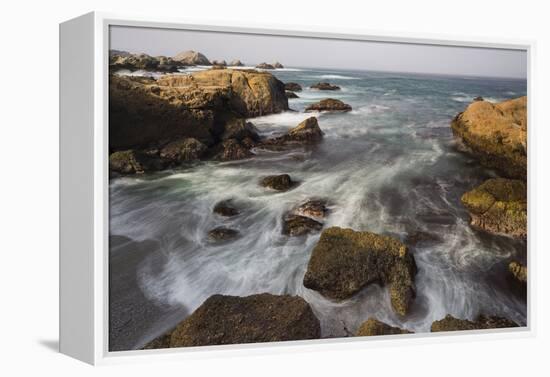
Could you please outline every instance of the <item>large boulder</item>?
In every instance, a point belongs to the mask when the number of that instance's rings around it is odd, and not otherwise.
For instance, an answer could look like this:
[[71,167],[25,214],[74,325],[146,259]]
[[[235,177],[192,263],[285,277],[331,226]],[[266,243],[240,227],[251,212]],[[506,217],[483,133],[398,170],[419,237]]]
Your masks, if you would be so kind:
[[175,329],[151,342],[143,348],[157,348],[180,347],[268,342],[296,340],[316,339],[321,337],[320,324],[308,303],[302,297],[285,295],[275,295],[264,293],[243,297],[216,295],[210,297],[186,319],[177,325]]
[[339,300],[347,299],[351,297],[369,284],[376,283],[389,285],[392,306],[395,312],[404,316],[408,311],[416,294],[414,279],[416,272],[416,267],[414,259],[404,244],[391,237],[363,231],[357,231],[335,227],[331,227],[322,232],[320,239],[312,252],[304,278],[304,286],[317,291],[329,298]]
[[486,181],[476,188],[464,194],[461,198],[462,203],[469,211],[472,225],[480,228],[492,233],[497,233],[506,234],[514,237],[523,238],[527,238],[527,198],[526,185],[523,181],[500,178],[495,178]]
[[480,163],[487,167],[497,169],[510,178],[526,179],[527,173],[527,96],[492,104],[487,101],[475,101],[468,106],[464,112],[458,114],[453,120],[451,124],[454,135],[461,139],[464,144],[480,159]]
[[236,139],[232,138],[223,141],[223,142],[215,148],[221,150],[213,157],[217,160],[224,161],[231,161],[245,159],[252,157],[254,154],[250,151],[249,147],[245,145],[240,141]]
[[511,261],[508,266],[508,269],[514,278],[521,283],[527,284],[527,267],[516,261]]
[[305,112],[315,111],[324,112],[322,111],[339,112],[344,112],[353,110],[351,106],[337,99],[328,98],[312,104],[305,108]]
[[288,101],[285,95],[284,84],[267,72],[245,71],[228,70],[209,70],[186,75],[162,76],[159,80],[111,76],[109,88],[109,127],[110,149],[117,150],[140,147],[171,141],[177,138],[192,137],[209,146],[218,142],[228,119],[251,117],[284,111],[288,109]]
[[256,142],[260,140],[260,137],[258,133],[258,129],[250,122],[248,122],[244,119],[240,118],[234,118],[226,122],[224,131],[220,138],[223,140],[232,139],[236,139],[240,141],[244,140],[248,138]]
[[338,90],[342,89],[339,86],[331,84],[327,82],[320,82],[310,86],[310,88],[320,90],[329,90],[331,91]]
[[383,322],[377,320],[373,318],[369,318],[369,319],[361,324],[355,336],[374,336],[385,335],[408,334],[413,333],[407,330],[396,327],[391,326]]
[[199,52],[190,50],[188,51],[181,52],[175,55],[172,59],[184,65],[192,66],[195,65],[211,65],[210,61],[206,57],[206,56]]
[[480,315],[473,321],[462,319],[458,319],[448,314],[445,318],[433,322],[431,326],[431,332],[457,331],[486,329],[518,327],[518,324],[505,318],[494,316],[488,316]]

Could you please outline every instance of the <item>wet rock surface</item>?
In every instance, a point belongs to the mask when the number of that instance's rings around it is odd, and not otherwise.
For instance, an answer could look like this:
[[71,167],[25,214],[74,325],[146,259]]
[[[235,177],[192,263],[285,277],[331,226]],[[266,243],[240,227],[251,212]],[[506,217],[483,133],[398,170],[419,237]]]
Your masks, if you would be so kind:
[[338,90],[342,89],[339,86],[331,84],[327,82],[320,82],[310,86],[310,88],[320,90],[327,90],[331,91]]
[[384,335],[407,334],[411,334],[412,332],[398,327],[394,327],[370,317],[368,320],[362,323],[357,332],[355,336],[375,336]]
[[431,332],[456,331],[485,329],[504,328],[518,327],[518,324],[505,318],[494,316],[489,316],[481,315],[477,317],[475,321],[472,321],[464,319],[458,319],[448,314],[443,320],[434,321],[431,326]]
[[260,185],[264,187],[270,188],[277,191],[286,191],[294,187],[297,184],[291,178],[288,174],[282,174],[280,175],[275,175],[267,176],[261,179]]
[[315,111],[324,112],[345,112],[353,110],[351,106],[337,99],[328,98],[320,101],[316,103],[310,105],[304,110],[307,112]]

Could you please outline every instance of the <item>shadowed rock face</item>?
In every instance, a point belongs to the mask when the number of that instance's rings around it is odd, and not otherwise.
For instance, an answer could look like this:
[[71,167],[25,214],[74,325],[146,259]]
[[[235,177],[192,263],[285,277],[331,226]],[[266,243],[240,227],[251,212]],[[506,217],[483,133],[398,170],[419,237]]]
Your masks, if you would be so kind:
[[416,267],[413,256],[409,253],[405,245],[393,238],[368,232],[362,232],[336,227],[332,227],[323,231],[319,241],[312,252],[304,279],[304,286],[317,291],[326,297],[338,300],[349,298],[371,283],[380,283],[389,285],[392,306],[395,312],[401,315],[406,314],[415,296],[415,290],[414,277],[416,273]]
[[335,99],[327,98],[329,99],[324,99],[316,103],[309,105],[305,110],[306,112],[315,111],[321,111],[344,112],[353,110],[351,106],[339,100]]
[[286,93],[285,94],[288,99],[292,99],[299,98],[299,96],[293,92],[291,91],[286,91]]
[[493,233],[501,233],[520,238],[527,238],[527,198],[526,185],[523,181],[500,178],[488,180],[478,187],[464,194],[461,199],[463,205],[467,208],[470,213],[472,225]]
[[466,110],[455,117],[451,124],[454,135],[461,139],[464,144],[479,158],[481,164],[487,167],[497,169],[510,178],[526,179],[527,173],[527,96],[494,104],[483,100],[478,100],[469,105]]
[[518,281],[525,284],[527,283],[527,267],[516,261],[511,261],[508,267],[508,268],[513,277]]
[[366,321],[362,323],[357,332],[355,336],[373,336],[384,335],[405,334],[409,334],[414,333],[397,327],[392,327],[385,323],[377,320],[373,318],[371,318]]
[[196,346],[251,343],[295,340],[316,339],[320,337],[320,324],[307,302],[300,297],[284,295],[280,296],[265,293],[244,297],[214,295],[209,298],[190,316],[179,324],[173,331],[158,338],[144,348],[186,347]]
[[119,174],[123,175],[134,174],[141,174],[146,172],[159,170],[165,167],[165,165],[161,159],[154,154],[147,153],[146,151],[140,151],[126,150],[124,151],[120,151],[113,153],[109,156],[109,169],[112,174]]
[[431,332],[456,331],[501,328],[518,327],[518,324],[505,318],[493,316],[487,316],[481,315],[474,321],[462,319],[458,319],[448,314],[444,319],[433,322],[431,326]]
[[207,146],[196,139],[192,138],[184,138],[167,144],[160,152],[160,157],[165,161],[174,165],[176,165],[181,162],[199,160],[204,155],[207,149]]

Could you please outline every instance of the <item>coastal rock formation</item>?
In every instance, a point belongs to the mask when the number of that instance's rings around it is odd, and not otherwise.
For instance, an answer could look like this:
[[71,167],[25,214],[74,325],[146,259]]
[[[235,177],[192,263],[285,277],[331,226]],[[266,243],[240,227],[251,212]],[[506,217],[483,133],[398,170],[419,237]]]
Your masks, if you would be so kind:
[[368,320],[362,323],[357,332],[355,336],[373,336],[386,335],[405,334],[409,334],[414,333],[397,327],[393,327],[383,322],[377,320],[373,318],[369,318]]
[[277,69],[281,69],[285,67],[280,63],[279,62],[275,62],[273,65],[273,67]]
[[214,60],[210,63],[213,65],[218,66],[223,66],[223,67],[227,66],[227,64],[225,60]]
[[259,141],[260,139],[257,128],[251,122],[247,122],[245,119],[239,118],[229,119],[225,125],[224,133],[220,136],[222,140],[234,139],[242,141],[249,138],[255,142]]
[[192,66],[197,65],[211,65],[211,63],[206,57],[206,56],[199,52],[190,50],[188,51],[180,52],[171,59],[178,62],[184,65]]
[[456,331],[485,329],[502,328],[518,327],[518,324],[505,318],[494,316],[487,316],[481,315],[477,317],[475,321],[473,321],[462,319],[458,319],[448,314],[445,318],[433,322],[431,326],[431,332]]
[[320,338],[321,334],[319,321],[306,301],[299,296],[279,295],[264,293],[243,297],[216,295],[210,297],[186,319],[177,325],[175,329],[151,342],[145,348],[160,348],[253,343],[313,339]]
[[109,169],[111,173],[123,175],[140,174],[150,171],[160,170],[164,167],[161,160],[154,155],[143,151],[127,150],[112,153],[109,157]]
[[293,82],[288,82],[284,84],[285,86],[285,90],[287,91],[298,92],[302,91],[302,87],[300,84]]
[[351,111],[352,107],[337,99],[328,98],[320,101],[316,103],[310,105],[304,110],[307,112],[313,111],[317,111],[321,112],[323,111],[342,112]]
[[261,69],[272,70],[276,68],[271,64],[263,62],[255,66],[255,68]]
[[527,283],[527,267],[516,261],[513,261],[508,265],[508,269],[513,276],[516,280],[522,283]]
[[472,225],[493,233],[497,233],[506,234],[514,237],[523,238],[527,238],[527,198],[526,185],[523,181],[500,178],[494,178],[486,181],[478,187],[464,194],[461,198],[462,203],[466,207],[470,214]]
[[243,143],[236,139],[232,138],[223,141],[216,149],[221,149],[221,151],[215,155],[214,159],[222,161],[228,161],[239,160],[249,158],[254,155],[250,150],[248,146],[243,145]]
[[184,138],[179,140],[169,143],[160,150],[160,158],[168,163],[175,164],[187,161],[199,160],[205,153],[208,147],[195,138]]
[[291,91],[286,91],[285,94],[288,99],[300,98],[299,97],[299,96],[293,92]]
[[373,283],[388,284],[390,291],[391,303],[395,312],[401,315],[406,314],[416,294],[414,279],[416,272],[416,267],[413,256],[409,253],[406,246],[392,237],[336,227],[331,227],[322,232],[320,239],[312,252],[304,279],[304,286],[317,291],[329,298],[341,300],[351,297],[366,286]]
[[310,86],[311,89],[326,90],[334,91],[335,90],[340,90],[341,88],[339,86],[331,84],[327,82],[320,82]]
[[320,128],[316,117],[311,117],[306,119],[283,135],[275,138],[264,140],[262,143],[263,146],[274,146],[292,143],[307,144],[319,143],[323,137],[323,133]]
[[283,225],[282,234],[290,236],[301,236],[317,232],[321,230],[323,226],[323,224],[311,218],[303,216],[292,214],[286,214],[283,218]]
[[231,240],[235,238],[239,235],[238,231],[233,229],[222,227],[218,227],[209,231],[208,234],[209,239],[215,241],[226,241]]
[[165,72],[177,72],[178,68],[181,64],[168,57],[162,56],[155,57],[145,54],[132,54],[125,52],[121,52],[117,53],[110,50],[109,65],[110,70],[126,69],[131,71],[142,70]]
[[239,214],[239,210],[233,206],[231,205],[231,201],[229,200],[225,200],[220,202],[219,202],[214,206],[213,211],[215,213],[221,216],[228,217],[230,217],[235,216]]
[[228,64],[228,66],[236,67],[243,66],[245,65],[238,59],[233,59],[235,60],[231,60]]
[[265,177],[260,181],[260,185],[264,187],[270,188],[279,191],[286,191],[295,186],[296,182],[292,181],[288,174],[283,174],[281,175],[274,175]]
[[487,101],[475,101],[468,106],[464,112],[458,114],[453,120],[451,124],[454,135],[462,140],[465,145],[479,158],[482,165],[499,170],[508,177],[521,179],[525,180],[527,175],[527,97],[521,97],[494,104]]
[[327,201],[320,199],[310,199],[296,207],[292,212],[297,215],[304,216],[319,220],[324,218],[328,212],[327,206]]
[[210,147],[220,141],[220,136],[224,131],[226,122],[233,118],[244,118],[284,111],[288,109],[288,101],[285,95],[284,84],[267,72],[247,71],[239,71],[225,69],[203,71],[181,76],[163,76],[157,80],[151,79],[110,76],[109,97],[110,119],[110,147],[115,150],[144,147],[153,144],[157,144],[183,137],[192,137]]

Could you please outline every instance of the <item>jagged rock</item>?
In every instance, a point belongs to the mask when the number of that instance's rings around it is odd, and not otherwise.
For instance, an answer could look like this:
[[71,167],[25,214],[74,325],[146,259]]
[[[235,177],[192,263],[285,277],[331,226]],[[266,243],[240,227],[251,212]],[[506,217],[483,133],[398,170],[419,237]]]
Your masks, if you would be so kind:
[[239,140],[232,138],[223,141],[221,145],[221,150],[215,157],[215,159],[223,161],[228,161],[239,160],[249,158],[254,155],[247,146],[243,145]]
[[323,112],[321,111],[342,112],[351,111],[352,107],[337,99],[328,98],[320,101],[316,103],[309,105],[305,110],[306,112],[313,111],[318,111]]
[[279,62],[275,62],[273,65],[273,67],[277,69],[281,69],[285,67],[280,63]]
[[293,82],[287,82],[289,83],[285,83],[285,90],[288,91],[294,92],[298,92],[302,91],[302,87],[300,84]]
[[235,67],[244,66],[244,64],[238,59],[233,59],[235,60],[231,60],[228,65],[231,66]]
[[259,141],[260,139],[257,128],[251,122],[247,122],[245,119],[239,118],[235,118],[230,120],[225,124],[225,128],[221,138],[223,140],[231,139],[235,139],[241,141],[247,138],[249,138],[255,142]]
[[444,319],[433,322],[431,326],[431,332],[455,331],[472,330],[484,329],[503,328],[518,327],[518,324],[505,318],[493,316],[487,316],[481,315],[474,321],[462,319],[458,319],[448,314]]
[[495,178],[486,181],[478,187],[464,194],[461,199],[462,203],[466,207],[470,214],[472,225],[493,233],[500,233],[509,235],[514,237],[523,238],[527,238],[527,196],[526,185],[523,181],[500,178]]
[[286,214],[283,218],[283,225],[282,234],[290,236],[301,236],[317,232],[321,230],[323,226],[323,224],[315,220],[308,217],[292,214]]
[[264,177],[260,182],[261,186],[270,188],[279,191],[286,191],[295,186],[296,182],[292,181],[288,174],[284,174],[280,175],[275,175]]
[[216,204],[213,209],[213,212],[221,216],[228,217],[230,217],[235,216],[239,214],[239,210],[231,205],[231,201],[229,200],[225,200]]
[[199,52],[189,50],[191,51],[187,51],[181,52],[174,56],[173,60],[178,62],[184,65],[211,65],[210,61],[206,58],[207,57]]
[[338,90],[342,89],[339,86],[331,84],[327,82],[320,82],[310,86],[310,88],[314,89],[323,90],[329,90],[331,91]]
[[508,268],[510,272],[514,277],[516,280],[522,283],[527,283],[527,267],[516,261],[511,261],[508,267]]
[[315,219],[321,219],[325,218],[325,217],[328,212],[326,205],[328,203],[324,200],[318,199],[310,199],[296,207],[292,212],[297,215],[309,217]]
[[170,143],[163,147],[160,152],[160,157],[165,161],[172,164],[176,164],[187,161],[199,160],[205,153],[207,149],[207,146],[194,138],[185,138]]
[[291,91],[286,91],[285,94],[288,99],[292,99],[299,98],[299,96],[293,92]]
[[243,297],[214,295],[209,298],[187,318],[177,325],[173,330],[151,342],[146,348],[156,348],[197,346],[267,342],[314,339],[320,338],[321,334],[319,321],[306,301],[299,296],[279,295],[265,293]]
[[218,227],[209,231],[208,234],[209,239],[215,241],[226,241],[231,240],[235,238],[239,235],[238,231],[233,229],[222,227]]
[[499,170],[508,177],[526,180],[527,172],[527,97],[521,97],[494,104],[487,101],[476,101],[470,104],[464,112],[458,114],[453,120],[451,124],[454,135],[462,141],[480,161],[481,165]]
[[316,117],[310,117],[303,121],[295,127],[291,129],[285,134],[282,136],[265,140],[261,144],[267,147],[281,145],[290,143],[311,144],[320,142],[323,137],[323,133],[320,128]]
[[317,291],[329,298],[341,300],[351,297],[366,286],[375,282],[389,285],[392,306],[395,312],[401,315],[406,314],[416,294],[415,289],[414,277],[416,273],[416,267],[413,256],[409,253],[406,246],[394,238],[367,232],[362,232],[336,227],[331,227],[322,232],[320,239],[312,252],[304,278],[304,286]]
[[386,335],[405,334],[409,334],[414,333],[407,330],[396,327],[393,327],[383,322],[377,320],[373,318],[369,318],[368,320],[362,323],[357,332],[355,336],[373,336]]
[[152,171],[162,169],[163,167],[162,161],[155,155],[140,151],[130,150],[121,151],[113,152],[109,157],[109,166],[110,172],[123,175],[136,174],[141,174],[148,171]]
[[264,62],[259,64],[254,68],[270,70],[272,70],[276,68],[272,65]]

